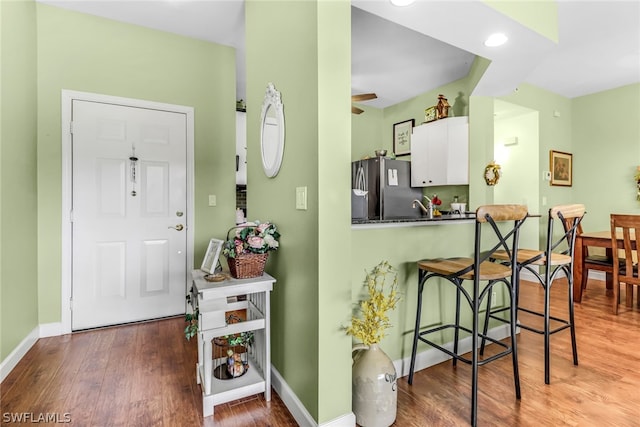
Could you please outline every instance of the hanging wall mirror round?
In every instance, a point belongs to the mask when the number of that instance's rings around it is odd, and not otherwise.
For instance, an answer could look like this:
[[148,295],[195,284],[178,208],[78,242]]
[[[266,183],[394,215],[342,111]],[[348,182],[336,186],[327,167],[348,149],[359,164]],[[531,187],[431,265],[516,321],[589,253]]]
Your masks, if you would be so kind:
[[280,94],[275,88],[273,83],[269,83],[266,90],[261,113],[261,153],[263,168],[266,176],[273,177],[277,175],[281,165],[284,151],[285,133],[285,128],[283,106]]

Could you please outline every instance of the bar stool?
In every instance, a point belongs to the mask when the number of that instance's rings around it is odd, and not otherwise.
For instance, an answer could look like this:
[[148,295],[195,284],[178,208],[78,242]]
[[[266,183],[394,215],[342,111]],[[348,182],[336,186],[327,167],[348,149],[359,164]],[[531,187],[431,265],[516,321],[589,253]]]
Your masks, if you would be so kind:
[[[546,247],[544,251],[519,248],[517,255],[516,303],[518,311],[524,312],[544,318],[542,329],[527,325],[518,320],[518,327],[540,334],[544,336],[545,383],[550,384],[550,336],[565,329],[570,328],[573,357],[573,364],[578,366],[578,361],[574,317],[573,288],[573,274],[575,239],[582,220],[585,214],[585,206],[581,204],[571,204],[552,207],[549,212],[546,243]],[[527,270],[537,278],[544,291],[544,307],[542,312],[519,306],[519,278],[521,270]],[[554,281],[561,274],[565,274],[567,281],[568,319],[552,316],[550,312],[550,299],[551,287]],[[490,311],[485,320],[483,332],[487,331],[490,317],[506,323],[510,321],[498,314],[511,308],[498,308]],[[492,256],[496,260],[508,266],[512,263],[510,254],[505,251],[498,251]],[[554,237],[554,223],[558,219],[563,227],[563,232]],[[485,341],[481,345],[480,354],[483,353]],[[488,307],[491,307],[491,294],[489,296]],[[555,323],[551,329],[551,321]]]
[[[512,355],[516,399],[520,399],[520,387],[516,346],[516,315],[515,292],[516,268],[489,261],[490,257],[498,250],[503,250],[508,254],[513,266],[516,265],[519,230],[528,215],[526,205],[486,205],[479,207],[476,211],[474,250],[473,258],[457,258],[422,260],[417,263],[419,275],[417,308],[409,378],[408,382],[412,385],[413,381],[418,340],[423,342],[453,357],[453,367],[459,360],[472,366],[471,397],[471,411],[470,424],[476,426],[477,420],[478,367],[508,354]],[[442,278],[456,287],[456,302],[455,323],[445,324],[420,331],[423,292],[426,282],[431,278]],[[509,291],[512,309],[510,313],[511,322],[510,335],[510,343],[506,344],[480,333],[479,324],[479,315],[483,300],[492,294],[493,287],[498,284],[504,284]],[[426,335],[452,328],[454,332],[453,351],[427,338]],[[480,361],[478,351],[478,337],[491,341],[501,347],[502,351]],[[461,296],[468,303],[472,312],[472,328],[460,324],[460,314]],[[458,344],[460,331],[471,334],[471,359],[460,353]],[[463,287],[463,281],[473,281],[473,286],[471,292]],[[488,282],[482,288],[480,282]],[[440,281],[431,281],[435,284]]]

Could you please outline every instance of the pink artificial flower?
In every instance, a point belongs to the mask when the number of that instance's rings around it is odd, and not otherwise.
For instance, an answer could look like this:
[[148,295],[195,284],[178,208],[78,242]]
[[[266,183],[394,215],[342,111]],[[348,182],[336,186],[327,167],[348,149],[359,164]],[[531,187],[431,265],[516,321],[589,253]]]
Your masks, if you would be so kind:
[[262,237],[256,236],[253,236],[249,237],[247,242],[249,246],[256,249],[260,249],[265,245],[264,240]]

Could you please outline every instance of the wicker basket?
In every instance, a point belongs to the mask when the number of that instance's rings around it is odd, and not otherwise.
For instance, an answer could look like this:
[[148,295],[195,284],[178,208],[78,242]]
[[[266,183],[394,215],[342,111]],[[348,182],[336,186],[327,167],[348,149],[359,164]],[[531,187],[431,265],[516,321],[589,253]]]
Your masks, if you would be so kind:
[[[227,257],[227,261],[232,277],[238,279],[252,278],[262,276],[264,273],[265,266],[269,253],[261,253],[263,254],[247,253],[238,255],[234,258]],[[229,229],[227,233],[227,241],[229,241],[231,232],[235,230],[247,227],[247,226],[240,225]]]
[[265,253],[263,254],[244,254],[238,255],[234,258],[227,258],[229,269],[232,277],[239,279],[258,277],[263,275],[266,262],[269,254]]

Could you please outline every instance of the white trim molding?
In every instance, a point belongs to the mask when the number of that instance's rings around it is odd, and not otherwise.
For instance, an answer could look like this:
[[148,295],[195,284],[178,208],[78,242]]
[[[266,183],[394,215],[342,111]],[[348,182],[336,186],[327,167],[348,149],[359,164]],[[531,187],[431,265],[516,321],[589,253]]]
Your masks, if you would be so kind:
[[356,424],[356,419],[355,414],[349,413],[327,422],[319,425],[319,427],[354,427]]
[[272,364],[271,369],[272,386],[296,421],[300,427],[355,427],[355,415],[352,413],[345,414],[325,423],[318,424],[304,406],[283,378],[276,368]]
[[0,364],[0,382],[2,382],[15,367],[29,350],[37,341],[39,338],[39,327],[36,327],[28,334]]
[[271,364],[271,370],[272,386],[277,393],[300,427],[316,427],[317,424],[293,391],[288,385],[284,379],[274,366]]
[[56,323],[39,324],[39,338],[43,338],[57,336],[64,335],[63,327],[62,322],[54,322]]

